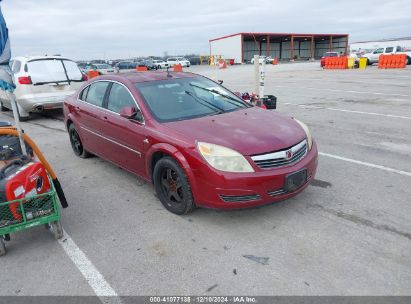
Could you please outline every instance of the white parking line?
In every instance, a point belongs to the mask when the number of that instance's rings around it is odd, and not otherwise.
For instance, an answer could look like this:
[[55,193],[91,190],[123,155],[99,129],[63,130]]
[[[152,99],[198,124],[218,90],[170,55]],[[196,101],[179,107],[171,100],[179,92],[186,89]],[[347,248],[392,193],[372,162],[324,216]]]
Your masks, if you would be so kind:
[[282,88],[300,89],[311,90],[327,91],[336,92],[341,92],[348,93],[363,94],[382,95],[390,96],[409,97],[411,97],[411,95],[403,94],[391,93],[387,93],[368,91],[364,91],[344,90],[334,89],[320,88],[306,87],[292,86],[276,85],[273,87]]
[[[364,78],[364,81],[360,80],[336,79],[332,79],[310,78],[283,78],[277,77],[279,78],[273,78],[271,77],[268,79],[273,80],[277,80],[290,84],[290,83],[295,84],[302,81],[306,84],[306,82],[321,82],[337,83],[341,82],[344,84],[361,84],[372,85],[379,84],[375,82],[371,83]],[[391,87],[403,87],[409,83],[405,83],[404,82],[400,83],[390,84]],[[377,78],[382,81],[380,84],[384,83],[385,79]],[[407,79],[403,79],[407,81],[409,80]]]
[[334,111],[346,112],[351,113],[368,115],[381,116],[387,117],[394,118],[406,119],[411,120],[411,117],[398,115],[388,114],[376,113],[372,112],[368,112],[351,110],[341,109],[335,108],[323,107],[312,105],[297,104],[287,103],[282,103],[285,105],[297,106],[307,108],[320,109],[324,109]]
[[75,243],[66,231],[64,231],[64,236],[59,242],[65,252],[79,270],[90,286],[93,290],[95,294],[99,297],[102,303],[121,303],[121,301],[117,294],[114,290],[84,253]]
[[399,170],[387,167],[380,165],[370,163],[356,160],[331,154],[320,152],[319,151],[319,155],[320,155],[332,158],[349,162],[361,165],[378,169],[390,172],[396,173],[402,175],[411,177],[411,173],[406,171]]

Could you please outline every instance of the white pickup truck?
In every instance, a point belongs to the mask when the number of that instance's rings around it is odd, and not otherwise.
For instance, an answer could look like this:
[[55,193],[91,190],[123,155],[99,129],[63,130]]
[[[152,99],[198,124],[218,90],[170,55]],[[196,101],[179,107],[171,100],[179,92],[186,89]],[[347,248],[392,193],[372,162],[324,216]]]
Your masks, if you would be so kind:
[[373,51],[369,53],[364,53],[366,54],[362,55],[363,58],[367,58],[367,64],[370,65],[374,63],[378,63],[380,54],[406,54],[407,56],[407,65],[411,65],[411,51],[404,51],[402,47],[398,46],[395,47],[391,46],[386,46],[388,47],[384,47],[378,48]]

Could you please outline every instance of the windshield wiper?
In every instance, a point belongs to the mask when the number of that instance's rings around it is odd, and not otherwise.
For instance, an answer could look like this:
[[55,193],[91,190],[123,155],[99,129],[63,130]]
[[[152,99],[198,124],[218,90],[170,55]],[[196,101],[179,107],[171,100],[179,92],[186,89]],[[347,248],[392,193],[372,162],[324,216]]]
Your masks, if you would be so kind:
[[214,114],[220,114],[224,113],[224,110],[222,108],[218,107],[211,103],[201,98],[196,96],[190,92],[188,91],[184,91],[184,92],[198,102],[204,106],[208,107],[208,108],[213,110],[217,113]]
[[235,104],[234,102],[226,101],[229,103],[236,106],[239,106],[239,103],[245,105],[246,107],[250,107],[243,101],[241,101],[228,95],[222,93],[217,90],[213,89],[210,89],[200,86],[190,83],[189,85],[195,87],[209,92],[214,93],[223,97],[230,100],[235,101]]

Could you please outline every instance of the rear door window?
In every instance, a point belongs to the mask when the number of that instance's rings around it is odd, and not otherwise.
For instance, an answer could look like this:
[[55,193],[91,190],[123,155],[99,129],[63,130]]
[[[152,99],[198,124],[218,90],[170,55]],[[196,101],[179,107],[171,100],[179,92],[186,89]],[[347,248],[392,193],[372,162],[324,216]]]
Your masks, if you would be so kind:
[[72,61],[63,59],[43,59],[37,60],[29,61],[26,66],[26,70],[29,74],[34,85],[35,84],[55,83],[77,81],[82,81],[82,75],[76,63]]
[[80,93],[79,98],[80,100],[85,101],[87,96],[88,91],[90,86],[88,86]]
[[387,47],[385,52],[388,53],[392,53],[394,49],[393,47]]
[[94,83],[90,85],[86,96],[85,99],[86,102],[92,104],[96,106],[102,107],[107,88],[108,88],[109,82],[104,81],[100,81]]
[[117,83],[113,83],[112,88],[111,86],[110,93],[108,98],[108,102],[107,109],[116,113],[120,113],[121,109],[125,107],[132,107],[136,108],[136,104],[133,98],[130,93],[124,86]]

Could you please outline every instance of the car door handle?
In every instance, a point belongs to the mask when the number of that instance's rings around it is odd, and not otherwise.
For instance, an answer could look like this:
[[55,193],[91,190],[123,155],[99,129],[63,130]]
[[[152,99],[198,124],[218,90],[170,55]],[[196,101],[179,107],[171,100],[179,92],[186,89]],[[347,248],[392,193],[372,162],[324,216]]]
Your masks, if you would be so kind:
[[104,120],[108,120],[108,117],[107,116],[103,116],[103,117]]

